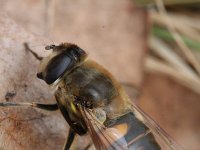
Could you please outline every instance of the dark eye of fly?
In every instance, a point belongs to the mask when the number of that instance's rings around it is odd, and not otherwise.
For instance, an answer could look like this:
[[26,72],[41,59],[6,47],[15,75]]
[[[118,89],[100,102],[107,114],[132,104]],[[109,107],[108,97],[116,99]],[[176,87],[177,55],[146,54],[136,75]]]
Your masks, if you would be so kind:
[[80,59],[80,54],[78,53],[79,52],[73,49],[69,52],[70,57],[76,60],[76,61]]
[[[71,70],[74,67],[79,63],[85,59],[87,55],[84,50],[73,44],[68,44],[67,46],[60,44],[62,45],[57,46],[53,45],[45,47],[46,50],[52,49],[54,50],[58,50],[58,52],[59,54],[55,56],[50,60],[45,68],[46,69],[41,72],[37,73],[37,77],[43,80],[48,84],[52,84],[54,82],[59,78],[67,71]],[[60,54],[59,52],[60,50]]]
[[47,84],[51,84],[64,74],[67,70],[71,69],[74,63],[72,62],[74,62],[69,56],[62,53],[63,54],[60,54],[54,57],[48,64],[46,68],[45,73],[43,77],[43,80],[45,80]]

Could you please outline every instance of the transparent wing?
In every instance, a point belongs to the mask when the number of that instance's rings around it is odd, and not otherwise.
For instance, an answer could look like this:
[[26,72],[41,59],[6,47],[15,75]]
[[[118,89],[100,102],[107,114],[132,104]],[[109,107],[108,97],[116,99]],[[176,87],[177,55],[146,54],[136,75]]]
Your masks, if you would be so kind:
[[140,117],[143,122],[150,130],[153,134],[156,139],[157,143],[158,142],[162,149],[167,150],[180,150],[182,149],[168,134],[153,120],[144,112],[136,105],[132,103],[131,102],[131,107],[134,113],[137,113],[135,114],[140,115]]
[[80,106],[80,110],[86,123],[88,127],[89,132],[96,149],[99,150],[127,150],[128,148],[127,143],[123,135],[118,129],[114,128],[107,128],[100,122],[97,119],[91,110],[81,107]]
[[161,127],[153,120],[143,111],[133,102],[136,102],[137,96],[138,98],[139,93],[137,89],[134,85],[127,83],[121,85],[123,85],[123,87],[128,94],[131,99],[130,105],[133,112],[134,113],[141,116],[144,124],[150,129],[153,134],[160,145],[162,149],[167,150],[180,150],[182,149],[181,146],[176,143]]
[[[136,136],[128,141],[125,139],[125,135],[118,127],[117,129],[115,125],[111,127],[105,127],[96,117],[92,110],[82,107],[80,107],[80,110],[86,123],[91,137],[96,149],[99,150],[118,150],[135,149],[133,150],[142,149],[148,149],[147,143],[144,142],[142,148],[141,145],[138,148],[138,139],[142,137],[143,138],[148,135],[152,133],[155,138],[155,139],[159,145],[159,147],[155,147],[156,150],[158,149],[169,150],[181,150],[180,146],[174,142],[170,136],[162,129],[152,119],[137,106],[136,105],[131,103],[130,105],[131,109],[131,112],[137,116],[144,125],[148,127],[148,130],[145,132]],[[131,127],[136,128],[133,124],[130,124],[131,120],[127,120],[127,122],[123,122],[128,124],[130,130],[127,132],[133,132],[128,135],[133,135],[138,131],[130,129],[130,125]],[[134,118],[130,118],[128,119],[134,120]],[[135,146],[131,144],[136,144],[136,146]],[[147,140],[151,140],[150,138]],[[154,144],[154,142],[150,143]],[[149,147],[153,147],[153,145],[152,146]]]

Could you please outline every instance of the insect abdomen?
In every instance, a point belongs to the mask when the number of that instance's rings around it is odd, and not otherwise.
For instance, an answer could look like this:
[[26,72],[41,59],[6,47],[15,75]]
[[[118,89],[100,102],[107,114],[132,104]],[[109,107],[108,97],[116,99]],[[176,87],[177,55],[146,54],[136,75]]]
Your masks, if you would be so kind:
[[151,133],[150,129],[137,118],[133,112],[130,112],[116,119],[106,121],[105,125],[108,127],[115,127],[119,128],[119,126],[121,126],[120,130],[124,130],[121,132],[124,132],[124,137],[127,143],[128,147],[128,149],[135,150],[139,149],[142,150],[159,150],[161,149],[157,142],[156,141],[153,134]]

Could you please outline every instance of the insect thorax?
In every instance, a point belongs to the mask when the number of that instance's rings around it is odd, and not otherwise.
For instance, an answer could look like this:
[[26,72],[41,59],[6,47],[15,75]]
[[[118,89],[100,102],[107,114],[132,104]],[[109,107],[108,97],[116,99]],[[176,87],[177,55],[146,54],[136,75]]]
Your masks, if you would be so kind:
[[[124,102],[123,98],[120,94],[118,84],[116,86],[116,82],[115,79],[113,79],[112,75],[102,67],[94,62],[92,61],[86,61],[86,62],[72,71],[68,74],[63,76],[63,77],[58,85],[58,88],[55,94],[58,104],[63,105],[65,105],[65,113],[63,113],[62,109],[61,111],[66,119],[70,125],[71,122],[77,122],[75,123],[81,124],[82,120],[80,113],[77,109],[74,103],[75,98],[79,97],[81,101],[82,100],[89,101],[93,104],[93,108],[103,108],[106,113],[109,117],[109,112],[111,115],[115,115],[115,110],[120,110],[120,108],[125,108],[124,106]],[[84,123],[82,124],[83,128],[85,128]],[[111,106],[114,105],[114,107]]]

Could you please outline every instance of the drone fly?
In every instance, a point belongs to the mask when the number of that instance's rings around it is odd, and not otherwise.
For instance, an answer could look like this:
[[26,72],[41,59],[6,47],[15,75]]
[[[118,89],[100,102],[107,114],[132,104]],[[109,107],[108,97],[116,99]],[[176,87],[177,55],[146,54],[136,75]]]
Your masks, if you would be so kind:
[[63,43],[59,45],[52,45],[44,47],[47,50],[52,50],[52,53],[48,56],[44,58],[40,57],[26,45],[26,49],[30,51],[37,59],[41,60],[40,68],[37,77],[45,81],[48,85],[53,86],[56,90],[55,92],[56,104],[26,103],[2,102],[1,101],[0,106],[4,107],[11,106],[27,106],[52,111],[59,109],[70,126],[68,137],[64,146],[64,150],[68,150],[72,144],[76,134],[80,135],[84,135],[89,132],[94,145],[97,150],[128,150],[126,149],[135,150],[172,150],[179,149],[179,147],[155,122],[138,107],[134,104],[131,101],[118,81],[112,76],[110,72],[100,65],[93,61],[87,59],[87,53],[76,45],[68,43]]

